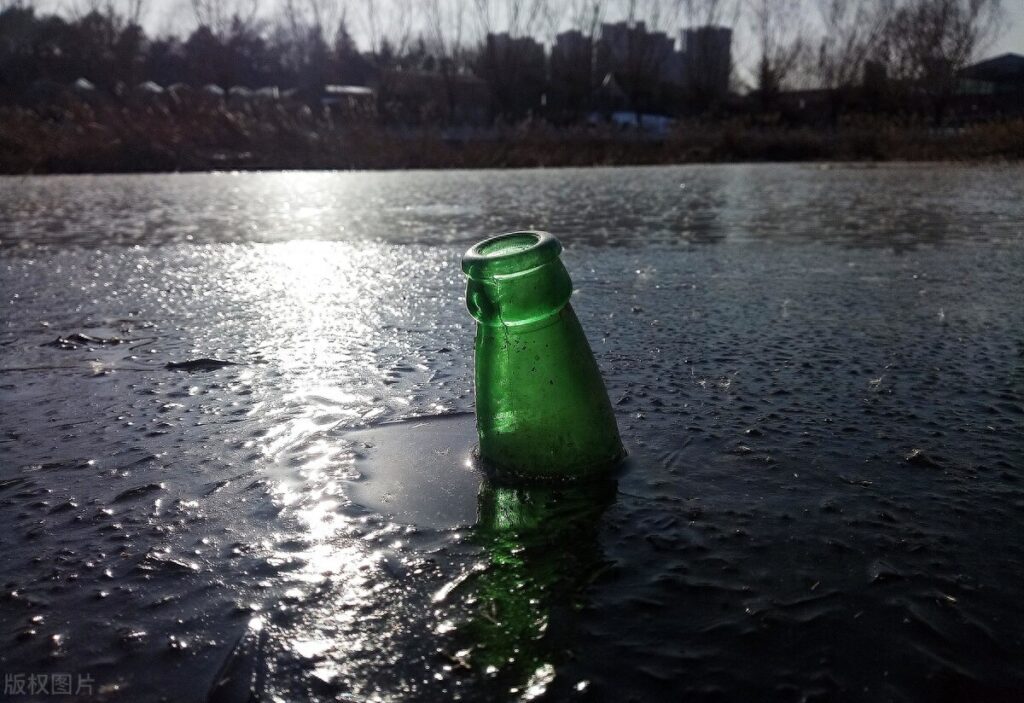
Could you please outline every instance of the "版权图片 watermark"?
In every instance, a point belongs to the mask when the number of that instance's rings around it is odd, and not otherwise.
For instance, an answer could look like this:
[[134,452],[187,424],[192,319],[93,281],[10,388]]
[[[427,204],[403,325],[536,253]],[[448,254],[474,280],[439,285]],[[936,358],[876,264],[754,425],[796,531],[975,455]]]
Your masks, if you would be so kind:
[[32,695],[51,695],[55,696],[64,695],[91,695],[93,691],[94,678],[89,674],[53,673],[32,673],[18,672],[4,674],[4,686],[3,691],[5,696]]

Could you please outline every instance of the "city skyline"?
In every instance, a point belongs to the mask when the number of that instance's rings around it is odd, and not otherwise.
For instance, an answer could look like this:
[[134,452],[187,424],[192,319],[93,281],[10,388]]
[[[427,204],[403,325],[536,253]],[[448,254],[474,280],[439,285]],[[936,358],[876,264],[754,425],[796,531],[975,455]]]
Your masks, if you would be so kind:
[[[195,27],[196,23],[191,0],[143,0],[143,15],[141,23],[152,36],[186,32]],[[1000,32],[989,45],[978,53],[978,59],[1009,53],[1024,54],[1024,0],[1004,0],[1003,7],[1005,18]],[[366,3],[340,0],[336,3],[323,3],[338,8],[347,7],[347,28],[359,47],[365,50],[370,44],[365,11]],[[748,23],[741,18],[739,22],[725,21],[721,23],[734,29],[733,53],[735,61],[741,65],[749,63],[754,55]],[[91,0],[36,0],[30,3],[39,10],[67,14],[96,3]],[[256,3],[260,18],[270,20],[282,14],[287,0],[235,0],[236,3]],[[550,46],[555,33],[571,28],[566,11],[554,31],[534,32],[538,40]],[[679,31],[691,24],[681,15],[672,26],[656,27],[665,32],[679,44]],[[380,17],[387,19],[389,6],[404,0],[377,0],[377,5],[381,8]],[[474,19],[469,5],[465,25],[467,38],[474,35]],[[603,20],[607,22],[617,22],[624,18],[623,13],[612,7]],[[812,27],[816,20],[817,12],[809,2],[807,12],[807,21]],[[413,25],[413,33],[425,30],[423,18],[419,15]],[[130,5],[134,0],[111,0],[115,7]]]

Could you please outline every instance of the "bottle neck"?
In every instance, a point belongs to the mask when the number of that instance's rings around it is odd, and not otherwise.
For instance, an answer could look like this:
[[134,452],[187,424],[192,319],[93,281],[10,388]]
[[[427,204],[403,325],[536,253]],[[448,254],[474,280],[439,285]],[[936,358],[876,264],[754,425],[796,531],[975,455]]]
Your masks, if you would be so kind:
[[466,296],[468,310],[480,324],[498,327],[512,327],[533,326],[557,315],[568,302],[572,291],[571,279],[560,259],[555,259],[524,271],[469,278]]

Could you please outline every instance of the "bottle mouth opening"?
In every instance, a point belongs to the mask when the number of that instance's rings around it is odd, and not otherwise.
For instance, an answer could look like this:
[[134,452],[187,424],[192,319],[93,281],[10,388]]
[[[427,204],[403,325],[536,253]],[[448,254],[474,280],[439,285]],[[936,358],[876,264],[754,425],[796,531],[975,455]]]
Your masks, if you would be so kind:
[[479,253],[489,257],[512,254],[531,248],[539,242],[539,238],[535,233],[525,232],[516,232],[495,237],[481,242],[477,249]]
[[462,260],[463,271],[471,278],[479,279],[518,273],[538,267],[558,257],[562,249],[560,242],[549,233],[538,231],[516,231],[497,235],[477,243],[467,251]]

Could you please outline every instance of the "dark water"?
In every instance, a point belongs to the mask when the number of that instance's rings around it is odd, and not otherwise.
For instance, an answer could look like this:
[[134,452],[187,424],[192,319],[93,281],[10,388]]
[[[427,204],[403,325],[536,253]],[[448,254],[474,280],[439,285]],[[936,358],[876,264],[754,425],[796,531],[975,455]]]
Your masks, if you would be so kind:
[[[0,670],[6,675],[65,674],[88,678],[93,701],[275,700],[716,700],[983,701],[1024,699],[1024,188],[1022,167],[889,166],[885,167],[719,166],[654,169],[445,173],[185,175],[0,179]],[[632,459],[610,484],[563,490],[481,488],[465,463],[471,434],[473,325],[462,303],[461,251],[483,235],[527,227],[547,228],[564,240],[577,310],[603,371]],[[165,365],[204,357],[238,364],[191,372]]]

